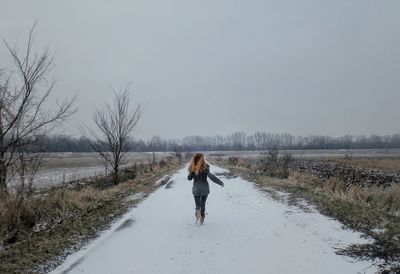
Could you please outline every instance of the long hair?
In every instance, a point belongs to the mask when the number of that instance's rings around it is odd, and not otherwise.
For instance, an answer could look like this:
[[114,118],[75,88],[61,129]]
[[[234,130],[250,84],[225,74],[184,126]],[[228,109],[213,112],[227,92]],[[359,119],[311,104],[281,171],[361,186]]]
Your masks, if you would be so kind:
[[206,170],[207,166],[204,157],[204,155],[200,153],[196,153],[192,158],[192,159],[189,165],[189,173],[194,172],[196,176],[198,176],[200,172]]

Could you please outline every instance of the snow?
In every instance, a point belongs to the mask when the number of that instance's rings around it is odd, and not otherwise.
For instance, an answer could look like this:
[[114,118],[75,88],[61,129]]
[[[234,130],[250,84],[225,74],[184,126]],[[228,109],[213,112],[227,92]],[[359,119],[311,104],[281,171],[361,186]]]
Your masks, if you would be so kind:
[[156,181],[154,184],[156,186],[164,185],[165,184],[169,181],[170,177],[169,175],[165,175],[164,177]]
[[[207,215],[203,226],[196,225],[194,218],[194,202],[191,193],[191,183],[186,180],[187,172],[185,167],[170,178],[175,182],[168,187],[163,186],[126,214],[100,237],[78,252],[69,256],[63,264],[51,273],[141,273],[162,273],[166,274],[191,273],[242,273],[375,273],[376,270],[369,261],[355,261],[349,258],[335,254],[335,248],[344,247],[349,244],[366,242],[359,233],[343,229],[340,223],[315,211],[306,212],[296,207],[274,200],[268,193],[258,190],[253,184],[238,177],[229,179],[220,177],[225,183],[225,189],[210,182],[211,192],[207,202]],[[213,166],[212,172],[225,172],[224,170]]]
[[147,194],[143,192],[140,192],[136,193],[127,197],[126,200],[130,201],[134,201],[139,200],[145,197]]

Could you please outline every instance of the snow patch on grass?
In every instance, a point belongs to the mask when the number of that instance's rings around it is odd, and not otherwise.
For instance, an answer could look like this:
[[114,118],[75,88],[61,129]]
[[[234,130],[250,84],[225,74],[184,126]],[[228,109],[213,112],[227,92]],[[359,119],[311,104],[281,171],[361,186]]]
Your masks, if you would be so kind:
[[164,177],[158,180],[153,184],[156,186],[160,186],[164,185],[170,180],[171,176],[172,175],[165,175]]

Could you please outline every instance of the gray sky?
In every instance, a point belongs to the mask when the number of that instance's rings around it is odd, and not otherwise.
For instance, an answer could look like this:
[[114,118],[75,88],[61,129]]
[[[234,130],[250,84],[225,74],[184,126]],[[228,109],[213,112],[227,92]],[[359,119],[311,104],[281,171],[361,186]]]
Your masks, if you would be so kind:
[[[39,20],[36,36],[36,45],[49,47],[56,52],[54,76],[58,81],[53,95],[61,97],[78,93],[78,112],[65,127],[65,134],[77,134],[76,126],[80,123],[90,124],[94,109],[112,98],[108,83],[117,88],[132,82],[132,99],[144,105],[145,109],[137,136],[143,138],[159,135],[166,138],[199,135],[229,134],[235,131],[247,131],[287,132],[297,135],[320,134],[336,136],[347,134],[390,134],[400,132],[400,1],[334,0],[297,1],[205,0],[201,1],[155,0],[70,0],[66,1],[46,0],[0,0],[0,34],[13,44],[17,39],[21,49],[34,20]],[[1,44],[0,57],[2,66],[9,61],[5,48]]]

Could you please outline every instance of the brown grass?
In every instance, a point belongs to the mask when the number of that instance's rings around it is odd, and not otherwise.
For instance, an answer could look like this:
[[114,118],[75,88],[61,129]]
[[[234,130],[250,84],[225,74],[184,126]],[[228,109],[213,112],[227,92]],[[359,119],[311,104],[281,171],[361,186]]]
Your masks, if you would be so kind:
[[366,188],[358,186],[349,185],[335,177],[332,177],[326,181],[322,182],[314,176],[307,173],[294,172],[290,181],[294,184],[303,186],[316,193],[324,193],[338,200],[356,204],[362,207],[381,211],[396,217],[400,217],[400,185],[396,184],[386,188],[380,187],[374,187]]

